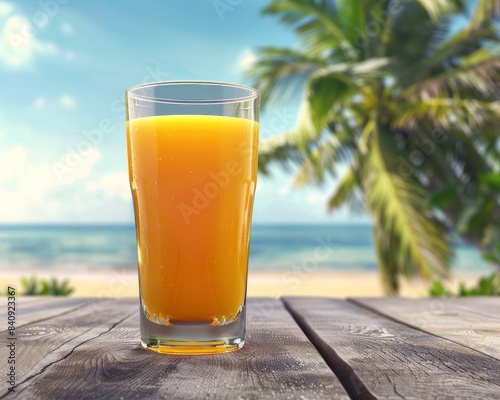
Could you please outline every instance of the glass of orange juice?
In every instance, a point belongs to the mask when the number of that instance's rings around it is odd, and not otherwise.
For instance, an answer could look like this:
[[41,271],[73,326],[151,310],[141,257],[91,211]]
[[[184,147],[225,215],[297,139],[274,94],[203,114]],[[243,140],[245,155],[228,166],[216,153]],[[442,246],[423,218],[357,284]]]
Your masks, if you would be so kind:
[[256,188],[258,148],[259,93],[253,88],[235,84],[205,81],[169,81],[135,86],[126,91],[126,123],[129,176],[134,205],[137,240],[140,298],[141,341],[144,347],[166,354],[210,354],[228,352],[241,348],[245,341],[245,311],[249,245],[253,201]]

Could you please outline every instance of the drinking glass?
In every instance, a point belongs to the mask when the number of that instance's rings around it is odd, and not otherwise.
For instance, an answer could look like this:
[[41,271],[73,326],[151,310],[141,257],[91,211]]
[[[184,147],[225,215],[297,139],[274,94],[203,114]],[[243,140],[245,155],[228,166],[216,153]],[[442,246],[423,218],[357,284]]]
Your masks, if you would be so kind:
[[135,86],[126,91],[126,123],[129,175],[135,213],[140,295],[141,342],[144,347],[166,354],[207,354],[228,352],[241,348],[245,341],[245,308],[250,234],[253,202],[256,188],[258,149],[259,92],[249,87],[230,83],[203,81],[168,81]]

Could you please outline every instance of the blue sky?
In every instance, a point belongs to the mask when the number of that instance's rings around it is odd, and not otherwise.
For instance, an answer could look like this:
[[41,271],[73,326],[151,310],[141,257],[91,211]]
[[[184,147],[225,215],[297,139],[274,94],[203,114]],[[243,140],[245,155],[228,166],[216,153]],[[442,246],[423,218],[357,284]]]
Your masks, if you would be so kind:
[[[139,83],[175,79],[204,79],[245,83],[244,72],[254,59],[258,46],[294,46],[298,40],[289,29],[279,24],[275,18],[260,16],[260,11],[268,2],[262,0],[130,1],[29,0],[21,2],[0,1],[0,190],[0,223],[29,222],[54,223],[132,223],[133,209],[128,185],[123,94],[126,88]],[[292,189],[292,175],[276,167],[273,178],[259,177],[253,220],[258,223],[287,222],[367,222],[362,217],[354,218],[344,211],[330,216],[325,213],[326,198],[336,182],[331,181],[322,188]],[[264,111],[261,117],[261,139],[291,128],[295,123],[298,104],[284,104]]]

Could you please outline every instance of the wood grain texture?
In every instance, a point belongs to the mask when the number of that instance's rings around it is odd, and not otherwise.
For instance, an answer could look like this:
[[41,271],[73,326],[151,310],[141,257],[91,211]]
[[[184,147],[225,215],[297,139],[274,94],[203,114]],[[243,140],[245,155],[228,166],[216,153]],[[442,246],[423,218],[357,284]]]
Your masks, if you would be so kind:
[[[69,355],[77,346],[108,331],[112,326],[133,313],[138,308],[137,301],[132,305],[131,301],[127,301],[103,299],[98,301],[91,299],[59,299],[41,298],[36,307],[30,315],[36,315],[36,322],[20,326],[16,330],[16,383],[20,387],[42,372],[50,365]],[[3,378],[0,382],[0,399],[6,392],[7,382]],[[0,360],[6,360],[8,348],[2,344],[0,350]],[[110,304],[119,304],[122,311],[129,314],[122,315],[114,309],[110,309]],[[53,318],[43,318],[41,312],[47,306],[49,315],[56,313]],[[24,309],[20,307],[19,310],[21,317]],[[3,338],[10,340],[5,334]]]
[[[346,392],[336,377],[279,301],[267,299],[250,299],[248,303],[247,320],[247,341],[243,349],[233,353],[211,356],[171,356],[158,354],[144,349],[139,345],[139,329],[138,302],[134,298],[135,312],[110,330],[81,341],[66,342],[73,347],[71,351],[58,354],[53,361],[25,384],[19,386],[16,399],[129,399],[133,398],[156,399],[298,399],[348,399]],[[110,320],[107,326],[129,312],[129,304],[117,301],[109,305],[110,313],[106,318]],[[59,327],[72,331],[76,329],[74,320],[59,320]],[[94,320],[90,315],[87,319],[77,319],[86,329],[96,329]]]
[[491,297],[460,297],[452,299],[446,299],[446,301],[456,306],[465,308],[469,310],[473,310],[479,315],[486,315],[489,317],[500,320],[500,297],[489,296]]
[[[73,298],[39,296],[16,296],[16,326],[19,327],[39,320],[48,319],[58,315],[63,314],[69,311],[86,305],[99,300],[95,299]],[[5,307],[1,307],[0,318],[4,321],[6,320],[7,310],[6,303]],[[5,331],[1,331],[0,334],[3,335]],[[5,303],[8,300],[4,297]]]
[[430,298],[424,299],[390,298],[360,298],[350,300],[376,312],[426,332],[434,334],[463,345],[500,360],[500,297],[495,298]]
[[340,379],[352,397],[362,399],[378,398],[431,399],[500,399],[500,362],[494,358],[441,338],[412,328],[381,316],[355,304],[340,300],[321,298],[284,298],[285,304],[309,338],[315,345]]

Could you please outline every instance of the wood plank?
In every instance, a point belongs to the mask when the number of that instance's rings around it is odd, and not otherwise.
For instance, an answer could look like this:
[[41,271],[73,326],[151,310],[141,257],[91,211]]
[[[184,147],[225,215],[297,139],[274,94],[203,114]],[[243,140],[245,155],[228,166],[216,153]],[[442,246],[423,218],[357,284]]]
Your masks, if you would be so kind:
[[[138,310],[130,317],[116,325],[111,331],[75,347],[71,353],[48,366],[26,384],[19,387],[18,399],[117,399],[121,398],[208,399],[349,399],[339,381],[279,301],[268,299],[249,299],[247,317],[247,341],[243,349],[233,353],[210,356],[175,356],[163,355],[143,349],[139,343],[139,321]],[[117,314],[124,315],[123,305],[115,303],[109,307]]]
[[[131,299],[124,303],[118,301],[122,310],[129,313],[123,316],[115,310],[109,309],[110,305],[117,303],[108,299],[97,301],[93,299],[83,299],[86,305],[74,308],[74,304],[80,304],[82,299],[77,303],[72,299],[58,299],[42,298],[32,316],[47,308],[51,312],[58,311],[57,315],[51,318],[43,318],[37,322],[21,326],[16,329],[16,340],[5,334],[4,338],[9,341],[14,340],[16,348],[16,383],[20,385],[41,373],[45,368],[70,354],[75,347],[110,330],[113,325],[132,314],[138,308],[137,300],[132,304]],[[0,351],[0,359],[5,360],[10,349],[2,344]],[[0,395],[4,395],[7,391],[7,381],[3,379],[0,382]],[[61,315],[60,310],[66,310]]]
[[441,298],[414,299],[398,298],[357,298],[352,301],[376,312],[426,332],[431,333],[476,350],[500,360],[500,298]]
[[486,315],[495,319],[500,319],[500,297],[491,296],[489,297],[460,297],[451,299],[447,299],[447,301],[452,303],[457,306],[465,308],[470,310],[474,310],[478,315]]
[[[16,326],[18,327],[41,320],[48,319],[53,317],[86,305],[92,302],[93,303],[99,301],[99,299],[57,297],[48,296],[20,296],[16,298]],[[1,307],[0,314],[1,321],[6,321],[7,315],[7,306]],[[0,334],[5,334],[5,330],[2,330]]]
[[284,298],[285,304],[309,338],[314,343],[353,398],[395,398],[418,399],[441,398],[494,399],[500,398],[500,362],[488,356],[449,341],[409,327],[381,316],[355,304],[336,299],[316,298]]
[[31,296],[23,295],[21,296],[17,296],[17,299],[21,300],[23,305],[26,305],[30,303],[38,302],[42,297],[40,296]]

